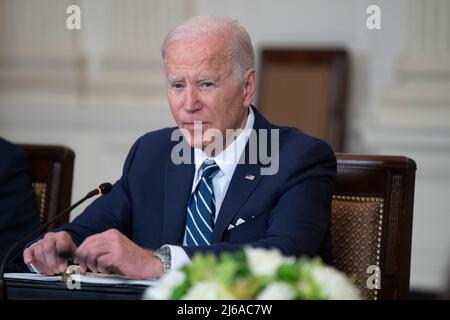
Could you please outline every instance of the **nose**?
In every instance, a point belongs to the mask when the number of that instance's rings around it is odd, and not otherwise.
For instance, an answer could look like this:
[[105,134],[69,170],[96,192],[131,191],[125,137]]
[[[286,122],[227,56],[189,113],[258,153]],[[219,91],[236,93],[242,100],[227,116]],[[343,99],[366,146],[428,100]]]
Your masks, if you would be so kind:
[[196,88],[191,86],[186,88],[186,97],[185,101],[184,108],[187,112],[194,112],[200,109],[201,109],[201,104],[199,100],[198,93],[196,89]]

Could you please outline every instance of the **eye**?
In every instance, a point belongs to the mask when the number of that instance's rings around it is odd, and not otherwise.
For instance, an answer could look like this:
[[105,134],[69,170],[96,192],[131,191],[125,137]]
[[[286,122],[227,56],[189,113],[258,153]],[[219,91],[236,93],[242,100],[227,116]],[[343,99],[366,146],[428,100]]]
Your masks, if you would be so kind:
[[201,85],[202,88],[211,88],[215,87],[215,84],[214,83],[209,81],[204,81],[206,82],[202,82]]
[[173,83],[172,82],[171,87],[176,90],[180,90],[184,88],[186,86],[182,83],[181,83],[175,82],[177,83]]

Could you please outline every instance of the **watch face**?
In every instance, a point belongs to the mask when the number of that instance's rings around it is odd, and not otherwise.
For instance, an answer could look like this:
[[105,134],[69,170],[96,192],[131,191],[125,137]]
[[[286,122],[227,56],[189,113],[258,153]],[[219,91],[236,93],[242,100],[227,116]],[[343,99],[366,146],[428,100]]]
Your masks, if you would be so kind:
[[171,270],[171,252],[169,247],[162,247],[158,249],[157,249],[155,253],[155,254],[162,262],[163,268],[163,272],[165,273]]
[[168,247],[162,247],[161,250],[162,253],[165,254],[170,254],[170,248]]

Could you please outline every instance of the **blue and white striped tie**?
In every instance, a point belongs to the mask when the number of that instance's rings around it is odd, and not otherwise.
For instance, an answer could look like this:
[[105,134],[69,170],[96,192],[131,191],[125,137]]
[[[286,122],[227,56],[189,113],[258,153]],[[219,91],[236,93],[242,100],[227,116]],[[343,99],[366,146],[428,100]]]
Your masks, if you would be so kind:
[[201,178],[190,198],[187,210],[187,218],[185,236],[186,245],[193,245],[197,246],[202,245],[210,245],[214,226],[215,210],[215,204],[212,181],[213,176],[218,172],[219,168],[217,164],[212,160],[206,160],[202,165],[203,170]]

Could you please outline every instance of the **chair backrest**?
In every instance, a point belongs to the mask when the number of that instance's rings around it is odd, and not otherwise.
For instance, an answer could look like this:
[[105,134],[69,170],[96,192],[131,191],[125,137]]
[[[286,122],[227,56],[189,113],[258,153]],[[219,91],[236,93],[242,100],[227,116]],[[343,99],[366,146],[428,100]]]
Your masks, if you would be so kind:
[[[30,168],[33,187],[35,192],[37,208],[40,215],[41,224],[45,223],[51,219],[64,209],[70,206],[72,187],[74,159],[74,152],[66,146],[48,145],[19,144],[27,154],[30,162]],[[59,220],[49,227],[58,227],[69,221],[69,215]]]
[[346,124],[346,108],[349,60],[347,52],[343,49],[335,48],[320,49],[312,48],[271,48],[262,50],[261,63],[261,71],[257,107],[273,123],[300,128],[307,133],[323,139],[328,142],[335,152],[342,152],[344,147]]
[[[409,288],[413,207],[416,164],[412,159],[398,156],[373,156],[336,153],[338,170],[332,205],[331,229],[333,246],[334,261],[337,268],[354,277],[365,299],[408,299]],[[379,289],[373,288],[374,279],[378,279]]]

